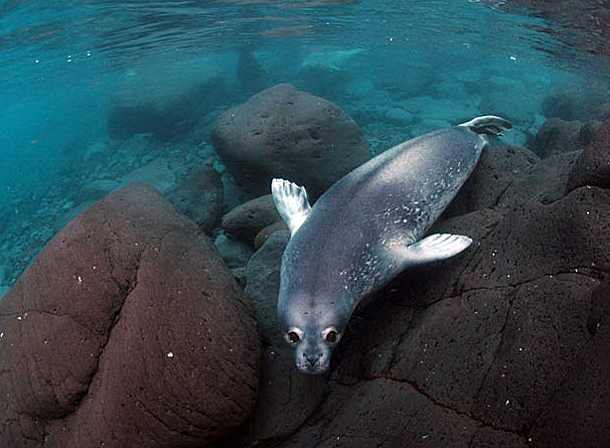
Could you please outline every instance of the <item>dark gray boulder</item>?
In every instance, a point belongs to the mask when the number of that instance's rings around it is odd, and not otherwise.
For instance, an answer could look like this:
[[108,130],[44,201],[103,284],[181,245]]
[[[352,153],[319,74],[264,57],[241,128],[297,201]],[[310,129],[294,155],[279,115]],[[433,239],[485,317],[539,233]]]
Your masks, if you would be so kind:
[[254,195],[268,194],[272,177],[283,177],[306,187],[311,198],[316,199],[334,182],[369,159],[369,145],[357,124],[336,105],[322,98],[300,91],[288,84],[280,84],[256,94],[245,103],[229,110],[219,117],[212,132],[212,140],[215,149],[228,170],[243,190]]
[[567,190],[570,191],[576,188],[588,185],[593,186],[598,186],[604,188],[610,188],[610,118],[604,122],[604,123],[597,132],[595,136],[577,160],[568,180]]
[[246,202],[234,208],[223,216],[221,224],[224,232],[236,239],[243,241],[254,248],[254,241],[257,234],[264,228],[281,220],[279,213],[277,211],[271,195],[269,194]]
[[583,124],[578,121],[565,121],[559,118],[549,118],[543,125],[534,138],[532,147],[534,151],[539,157],[543,159],[555,153],[562,152],[570,152],[579,149],[583,149],[579,145],[579,137]]

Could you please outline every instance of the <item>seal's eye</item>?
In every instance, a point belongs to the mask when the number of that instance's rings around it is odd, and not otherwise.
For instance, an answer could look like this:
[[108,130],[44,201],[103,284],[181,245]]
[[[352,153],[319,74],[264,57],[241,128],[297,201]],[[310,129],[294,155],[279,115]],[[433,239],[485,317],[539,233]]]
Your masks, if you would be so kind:
[[286,338],[289,343],[296,343],[300,341],[300,337],[299,336],[295,331],[292,331],[286,334]]
[[300,329],[296,327],[291,327],[287,329],[287,330],[284,334],[285,341],[289,344],[289,345],[294,346],[302,341],[304,336],[304,332]]
[[324,337],[325,341],[329,344],[335,344],[339,339],[339,333],[333,328],[335,327],[330,327],[325,333]]
[[338,337],[338,333],[335,331],[331,331],[327,333],[326,338],[325,338],[328,343],[334,343],[337,341]]

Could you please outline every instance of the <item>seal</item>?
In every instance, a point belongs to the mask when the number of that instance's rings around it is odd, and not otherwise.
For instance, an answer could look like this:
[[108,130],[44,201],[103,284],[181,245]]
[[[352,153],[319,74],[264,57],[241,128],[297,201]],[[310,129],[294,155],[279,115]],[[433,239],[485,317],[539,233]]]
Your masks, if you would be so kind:
[[311,208],[304,188],[286,180],[273,179],[271,187],[273,198],[279,213],[288,226],[291,236],[282,258],[277,311],[286,342],[295,348],[297,369],[304,373],[320,374],[328,370],[332,350],[340,340],[353,311],[362,298],[384,285],[407,267],[445,259],[460,253],[473,242],[468,236],[449,234],[424,235],[444,210],[473,171],[482,151],[489,144],[486,135],[501,136],[503,131],[513,126],[507,121],[497,116],[482,116],[457,126],[432,132],[402,143],[373,158],[332,185]]

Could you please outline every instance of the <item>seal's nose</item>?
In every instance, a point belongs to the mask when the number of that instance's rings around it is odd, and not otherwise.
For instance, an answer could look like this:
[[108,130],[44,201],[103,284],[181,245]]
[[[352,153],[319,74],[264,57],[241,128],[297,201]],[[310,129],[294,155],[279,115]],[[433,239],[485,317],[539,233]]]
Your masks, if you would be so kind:
[[320,354],[312,356],[308,356],[305,354],[302,355],[305,357],[310,367],[314,367],[315,365],[321,357],[322,355]]

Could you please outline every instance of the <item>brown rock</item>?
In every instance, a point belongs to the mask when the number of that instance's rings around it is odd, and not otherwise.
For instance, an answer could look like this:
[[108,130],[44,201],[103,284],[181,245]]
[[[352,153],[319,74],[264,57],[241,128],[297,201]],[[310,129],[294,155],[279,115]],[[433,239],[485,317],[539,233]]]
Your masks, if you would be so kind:
[[589,310],[589,293],[598,283],[593,279],[575,274],[559,274],[538,279],[516,287],[505,294],[507,305],[506,312],[501,314],[500,322],[504,325],[495,335],[502,342],[490,353],[489,364],[483,369],[478,370],[486,375],[474,394],[473,415],[496,427],[500,426],[521,433],[532,426],[542,410],[547,409],[552,405],[557,390],[575,357],[587,344],[589,335],[584,324]]
[[577,144],[579,148],[586,148],[589,144],[596,136],[600,130],[603,124],[603,121],[593,120],[589,120],[582,126],[578,137]]
[[288,84],[280,84],[257,94],[245,103],[229,110],[219,118],[212,132],[212,141],[216,151],[227,168],[242,188],[249,193],[259,195],[269,193],[271,178],[278,177],[287,179],[306,187],[311,198],[316,199],[333,183],[369,158],[369,145],[357,124],[337,106],[327,100],[300,91]]
[[479,424],[465,415],[457,413],[450,409],[438,406],[408,383],[397,382],[384,379],[377,379],[356,385],[344,400],[344,404],[332,418],[322,437],[323,442],[314,446],[322,448],[358,447],[363,448],[374,446],[402,447],[406,446],[429,447],[447,446],[468,448],[468,442],[477,429]]
[[547,204],[557,201],[565,196],[568,178],[581,151],[577,151],[553,154],[538,163],[525,172],[515,178],[499,198],[495,210],[505,213],[511,210],[516,206],[532,202]]
[[223,438],[248,418],[257,396],[259,348],[255,322],[243,296],[209,240],[194,225],[150,187],[137,183],[110,194],[70,222],[44,249],[0,303],[0,360],[0,392],[4,398],[0,407],[0,445],[4,447],[23,446],[74,447],[91,446],[122,447],[134,445],[156,447],[207,446]]

